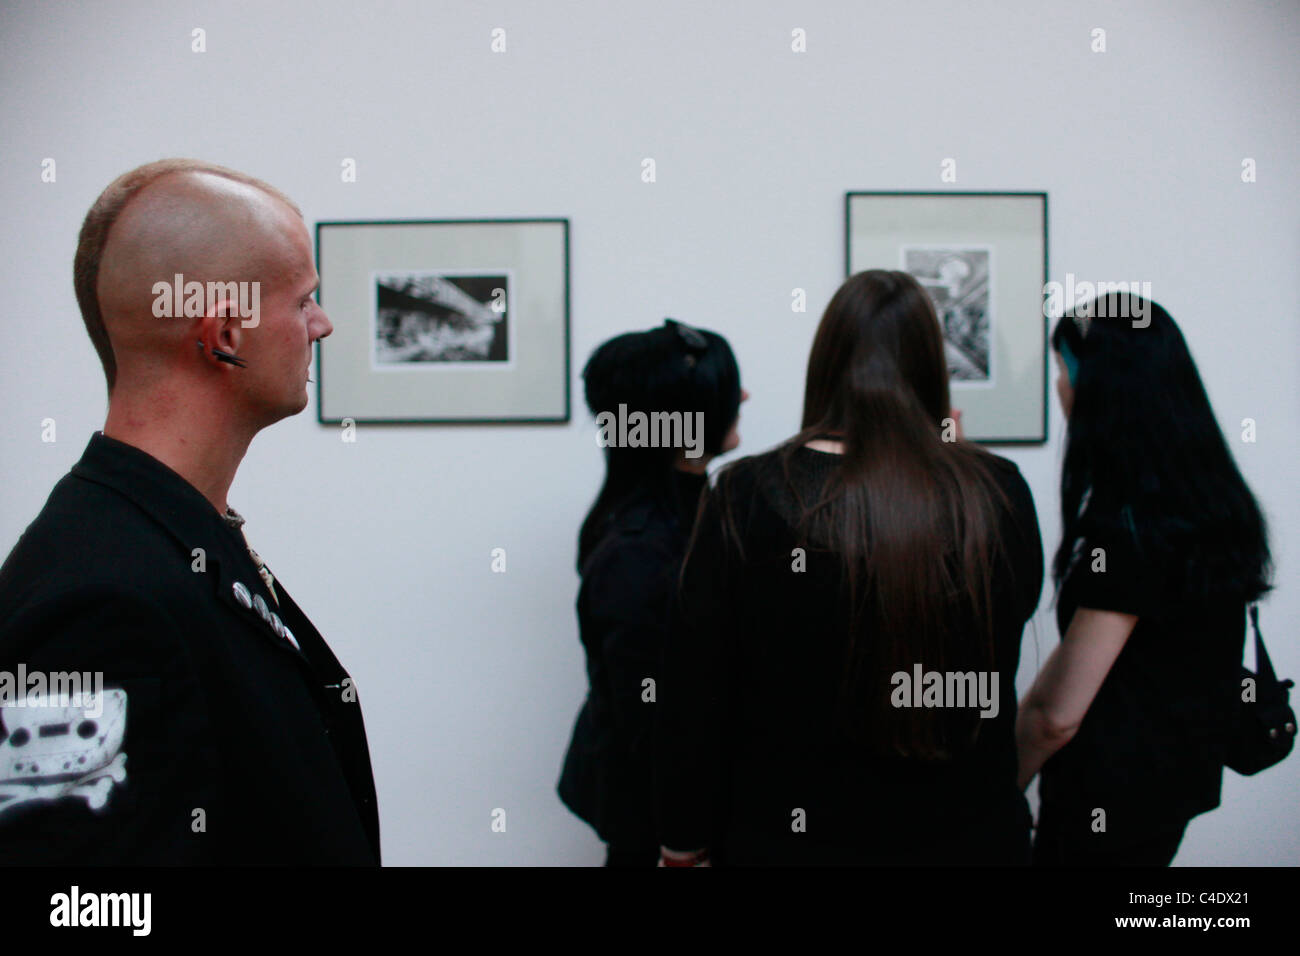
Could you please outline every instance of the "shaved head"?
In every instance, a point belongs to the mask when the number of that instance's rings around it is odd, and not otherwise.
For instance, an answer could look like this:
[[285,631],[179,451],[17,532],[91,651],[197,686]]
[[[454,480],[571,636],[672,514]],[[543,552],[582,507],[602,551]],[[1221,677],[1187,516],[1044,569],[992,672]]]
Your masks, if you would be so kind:
[[186,282],[272,282],[289,268],[294,254],[290,230],[304,228],[297,207],[278,190],[243,173],[192,160],[164,160],[130,171],[111,183],[92,207],[82,227],[74,268],[77,295],[86,327],[102,361],[111,394],[122,367],[138,373],[166,360],[190,329],[184,317],[159,318],[153,313],[154,285],[182,274]]

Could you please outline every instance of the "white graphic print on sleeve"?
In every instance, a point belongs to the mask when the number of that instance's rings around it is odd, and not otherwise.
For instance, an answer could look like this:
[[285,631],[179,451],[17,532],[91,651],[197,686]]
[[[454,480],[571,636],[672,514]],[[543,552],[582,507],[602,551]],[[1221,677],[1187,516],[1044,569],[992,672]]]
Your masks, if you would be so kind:
[[121,751],[126,725],[127,692],[118,688],[103,690],[102,707],[85,705],[65,706],[48,698],[32,697],[0,707],[0,819],[12,808],[37,801],[53,801],[68,797],[82,797],[93,811],[104,808],[114,785],[126,782],[126,754]]

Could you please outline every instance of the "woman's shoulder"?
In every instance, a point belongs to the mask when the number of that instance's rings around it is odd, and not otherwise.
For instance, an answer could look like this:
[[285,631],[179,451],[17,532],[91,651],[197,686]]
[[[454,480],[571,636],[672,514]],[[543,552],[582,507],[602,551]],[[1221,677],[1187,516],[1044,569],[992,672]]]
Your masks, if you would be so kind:
[[821,471],[833,466],[841,457],[837,454],[813,450],[805,446],[794,447],[787,441],[764,451],[743,457],[728,463],[717,470],[713,484],[715,488],[722,484],[745,486],[765,482],[775,476],[783,479],[808,471]]
[[721,466],[711,475],[706,487],[706,493],[715,500],[721,497],[733,497],[753,487],[760,477],[769,471],[771,466],[770,458],[771,452],[764,452],[738,458]]
[[1034,509],[1034,499],[1028,482],[1016,462],[982,449],[982,458],[991,477],[1008,496],[1015,510]]
[[651,496],[642,495],[621,502],[608,515],[595,542],[580,569],[583,578],[610,567],[670,556],[672,551],[672,516],[665,506]]
[[792,448],[786,443],[762,452],[740,458],[728,463],[717,470],[710,485],[710,497],[714,503],[725,501],[729,508],[744,510],[752,506],[783,501],[788,497],[792,487],[800,487],[822,479],[838,456],[802,448]]
[[654,510],[622,512],[619,519],[610,523],[581,566],[582,591],[587,594],[605,595],[619,602],[629,601],[633,595],[655,592],[662,587],[661,579],[670,574],[680,562],[683,555],[670,535],[660,532],[664,523],[657,519]]
[[1017,577],[1022,582],[1026,601],[1026,617],[1032,614],[1037,604],[1045,570],[1040,529],[1035,502],[1028,484],[1015,462],[980,448],[980,457],[990,478],[999,488],[1003,500],[996,503],[1001,513],[1002,540]]
[[1018,466],[1014,461],[996,454],[978,446],[973,446],[979,459],[998,480],[1009,484],[1026,483]]

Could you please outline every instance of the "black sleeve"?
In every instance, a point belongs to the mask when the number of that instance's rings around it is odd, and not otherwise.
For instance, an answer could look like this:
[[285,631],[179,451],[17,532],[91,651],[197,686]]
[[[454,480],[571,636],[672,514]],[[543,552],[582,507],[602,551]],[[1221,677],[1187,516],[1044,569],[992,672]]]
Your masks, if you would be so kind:
[[1019,620],[1026,621],[1033,616],[1038,606],[1044,581],[1044,557],[1040,530],[1031,490],[1016,466],[1006,461],[1005,477],[1002,484],[1010,503],[1009,519],[1005,526],[1004,539],[1014,576]]
[[1131,534],[1118,530],[1101,533],[1094,532],[1081,542],[1065,585],[1070,606],[1132,614],[1142,618],[1156,614],[1159,601],[1159,588],[1152,572],[1141,559]]
[[687,851],[709,846],[716,838],[714,827],[725,793],[724,728],[731,695],[731,678],[728,666],[734,659],[734,610],[731,605],[732,560],[724,546],[716,493],[706,490],[701,500],[694,545],[683,568],[680,593],[665,644],[656,725],[656,795],[661,843],[671,849]]
[[[5,695],[0,714],[0,863],[22,865],[79,864],[196,864],[216,861],[215,843],[202,829],[207,814],[220,812],[210,785],[217,776],[209,715],[174,625],[160,610],[116,596],[74,594],[23,613],[16,626],[6,628],[0,671],[26,675],[25,686]],[[45,690],[53,691],[55,674],[70,678],[62,687],[88,693],[102,686],[102,695],[94,699],[32,699],[27,692],[39,689],[32,675],[41,675]],[[83,678],[79,685],[70,681],[73,672]]]

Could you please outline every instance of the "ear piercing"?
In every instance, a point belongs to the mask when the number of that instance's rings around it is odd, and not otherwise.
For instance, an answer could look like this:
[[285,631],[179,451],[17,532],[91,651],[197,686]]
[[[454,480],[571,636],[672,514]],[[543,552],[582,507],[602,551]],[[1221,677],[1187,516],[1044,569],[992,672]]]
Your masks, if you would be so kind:
[[[212,348],[211,353],[216,360],[238,367],[247,367],[247,363],[242,359],[231,353]],[[205,347],[202,341],[198,339],[197,344],[200,350],[203,351]]]

